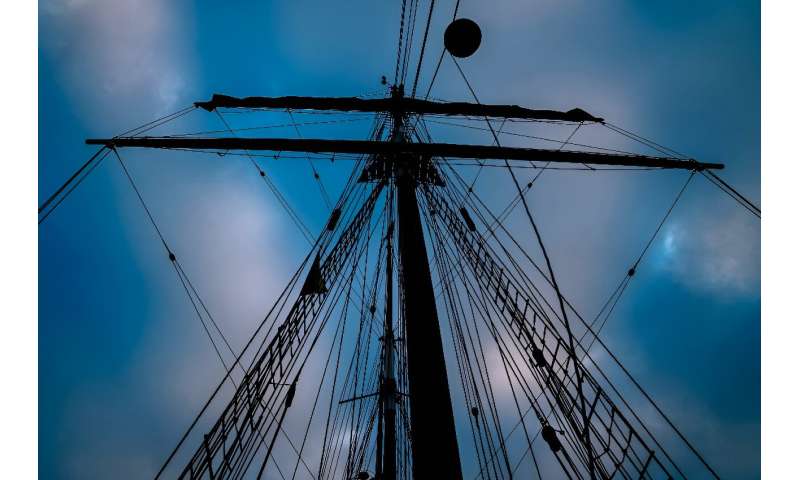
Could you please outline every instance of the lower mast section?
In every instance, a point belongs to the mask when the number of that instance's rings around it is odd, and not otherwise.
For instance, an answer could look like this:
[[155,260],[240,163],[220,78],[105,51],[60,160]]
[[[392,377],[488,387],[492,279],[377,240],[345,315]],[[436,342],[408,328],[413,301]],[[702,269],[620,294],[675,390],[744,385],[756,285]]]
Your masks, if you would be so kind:
[[411,445],[413,464],[414,479],[437,478],[460,480],[462,476],[452,405],[449,389],[441,335],[416,193],[417,181],[412,175],[401,175],[397,183],[398,223],[398,238],[401,270],[400,278],[406,327],[405,337],[410,401]]

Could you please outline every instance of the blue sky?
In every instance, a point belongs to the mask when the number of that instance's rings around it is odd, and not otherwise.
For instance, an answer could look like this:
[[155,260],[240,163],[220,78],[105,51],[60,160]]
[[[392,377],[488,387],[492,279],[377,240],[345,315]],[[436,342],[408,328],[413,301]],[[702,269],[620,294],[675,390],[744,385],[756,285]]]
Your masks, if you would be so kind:
[[[116,163],[103,163],[39,230],[39,465],[44,478],[137,478],[150,476],[222,372],[155,237]],[[235,95],[357,95],[378,90],[380,76],[394,74],[399,2],[200,2],[41,0],[39,6],[39,193],[41,201],[93,152],[82,141],[84,137],[110,136],[219,92]],[[462,2],[460,14],[477,20],[484,33],[482,48],[462,65],[482,102],[505,102],[559,110],[579,107],[701,160],[726,163],[725,178],[758,203],[760,199],[759,2],[590,2],[544,0],[537,1]],[[760,227],[758,221],[701,178],[695,179],[647,256],[603,336],[726,478],[757,478],[759,462],[760,388]],[[236,345],[241,344],[306,252],[303,238],[243,161],[122,152],[157,218],[213,312]],[[566,295],[584,312],[596,312],[648,238],[685,178],[681,173],[577,174],[547,172],[530,196]],[[307,170],[276,163],[271,169],[277,184],[314,230],[323,225],[324,208]],[[455,2],[438,2],[422,79],[426,87],[441,48],[441,34]],[[469,100],[469,93],[451,63],[444,62],[432,95],[449,100]],[[505,176],[487,173],[475,191],[499,208],[511,198]],[[347,166],[325,163],[318,166],[331,194],[338,193]],[[307,129],[305,135],[364,137],[368,124],[355,124],[337,130]],[[194,111],[177,129],[221,128],[213,115]],[[489,137],[432,126],[435,138],[489,143]],[[630,147],[601,132],[585,129],[575,140]],[[533,247],[523,216],[513,215],[508,225]]]

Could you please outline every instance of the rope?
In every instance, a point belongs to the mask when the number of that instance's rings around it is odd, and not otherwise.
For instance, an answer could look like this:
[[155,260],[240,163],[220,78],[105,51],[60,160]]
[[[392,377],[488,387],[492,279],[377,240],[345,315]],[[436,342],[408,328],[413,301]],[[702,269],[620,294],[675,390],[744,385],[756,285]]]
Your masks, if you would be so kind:
[[[443,47],[436,66],[430,83],[427,89],[424,99],[427,100],[429,97],[434,84],[441,66],[446,51],[447,50]],[[457,0],[454,10],[452,19],[455,20],[457,15],[458,10],[460,5],[460,0]]]
[[399,38],[398,43],[396,66],[395,71],[394,80],[394,84],[397,85],[400,73],[401,58],[402,54],[402,49],[404,30],[405,18],[406,12],[407,0],[403,0],[402,5],[400,20]]
[[712,171],[702,171],[703,176],[722,191],[728,195],[748,211],[758,218],[761,219],[761,209],[758,207],[723,180]]
[[[106,150],[102,157],[93,164],[86,173],[75,182],[71,186],[58,200],[37,222],[40,226],[58,207],[100,164],[107,156],[110,150]],[[55,194],[39,209],[39,214],[45,208],[46,208],[50,201],[58,195],[69,182],[69,181],[63,185],[61,189]],[[92,161],[96,157],[92,157],[81,169],[82,169]]]
[[[537,239],[537,241],[545,259],[552,282],[552,285],[558,298],[560,307],[568,333],[570,341],[571,354],[575,357],[574,344],[573,346],[574,339],[572,334],[562,296],[556,280],[552,265],[544,245],[538,228],[532,216],[531,212],[516,176],[506,159],[505,164],[521,199],[530,223]],[[453,61],[466,84],[476,103],[480,104],[478,97],[456,59],[451,55]],[[499,138],[486,117],[486,120],[493,136],[496,144],[500,145]],[[582,123],[581,122],[573,133],[575,133]],[[534,182],[541,173],[541,172],[534,178]],[[580,377],[578,383],[581,383]]]
[[413,43],[414,35],[416,31],[416,17],[420,0],[412,0],[412,8],[410,9],[409,18],[410,30],[405,42],[401,79],[402,78],[401,84],[405,84],[408,71],[408,66],[411,55],[411,51]]
[[[683,434],[644,388],[638,380],[632,375],[628,369],[600,338],[591,330],[589,325],[583,318],[574,306],[564,299],[571,310],[598,342],[613,361],[622,371],[671,429],[701,462],[705,467],[715,478],[719,479],[719,477],[707,461],[687,438]],[[588,353],[584,350],[584,358],[594,363],[603,377],[609,384],[612,389],[643,427],[648,434],[665,454],[675,468],[681,471],[672,460],[654,436],[621,394],[614,386]],[[545,273],[510,234],[501,223],[500,226],[545,280],[551,282]],[[483,208],[493,216],[487,206],[482,203]],[[462,178],[458,177],[461,182],[465,184]],[[682,478],[686,478],[682,473]]]
[[[116,150],[112,148],[118,161],[137,196],[151,223],[168,253],[170,261],[189,300],[204,330],[212,345],[213,350],[220,361],[225,371],[230,371],[213,337],[194,299],[196,297],[212,324],[232,355],[236,358],[235,362],[245,374],[246,372],[236,356],[228,340],[211,314],[180,263],[168,245],[150,210],[142,196],[130,173]],[[237,382],[230,375],[226,375],[226,379],[230,381],[234,389],[238,388]],[[292,444],[287,433],[281,428],[283,433]],[[298,452],[298,463],[301,458]],[[194,292],[194,298],[189,291]],[[309,471],[307,464],[303,461]],[[263,435],[261,435],[263,444]]]
[[[478,170],[475,175],[470,185],[468,192],[471,194],[480,175],[483,170],[483,167],[487,165],[488,161],[478,160],[479,166]],[[506,120],[505,118],[499,127],[497,133],[500,134],[505,126]],[[501,145],[497,144],[498,148]],[[488,117],[487,120],[488,122]]]
[[432,17],[433,9],[434,11],[435,0],[431,0],[423,38],[421,49],[413,85],[411,95],[412,99],[415,96],[421,69],[424,57]]
[[63,183],[61,187],[56,190],[43,204],[39,206],[38,213],[40,213],[60,194],[66,189],[68,185],[90,165],[99,155],[105,151],[106,147],[103,146],[94,154],[76,171]]
[[[326,190],[319,174],[310,158],[307,153],[305,156],[312,171],[313,178],[315,179],[318,185],[323,200],[328,210],[332,209],[330,198]],[[293,116],[291,109],[286,109],[289,115],[295,130],[298,136],[298,138],[303,139],[303,137],[301,133],[298,125]]]
[[[761,212],[760,208],[713,172],[704,169],[701,173],[715,186],[728,195],[749,212],[760,219],[761,217]],[[636,141],[669,156],[690,160],[688,156],[634,133],[615,125],[603,122],[603,124],[608,128],[628,138]]]
[[[593,328],[611,299],[614,298],[613,302],[604,319],[597,330],[593,332],[593,338],[585,350],[588,352],[594,344],[600,333],[606,324],[622,295],[630,283],[646,253],[649,249],[677,204],[693,178],[696,172],[692,171],[661,220],[641,252],[620,283],[615,291],[606,302],[603,307],[590,325],[590,329]],[[584,338],[588,333],[588,329],[582,336],[579,342],[583,342]]]
[[194,110],[196,107],[192,105],[149,122],[124,132],[113,138],[118,138],[128,136],[138,136],[157,127],[165,124],[183,116]]
[[[622,150],[601,147],[593,145],[590,145],[549,138],[507,131],[497,131],[498,135],[504,135],[520,137],[549,142],[592,149],[594,150],[627,155],[635,155],[635,153]],[[468,129],[490,132],[490,129],[469,125],[467,125],[451,122],[427,119],[427,123],[458,127]],[[503,122],[514,123],[518,123],[513,119],[504,117]],[[554,123],[549,121],[543,121],[539,123]],[[483,118],[478,121],[484,122]],[[602,169],[594,167],[595,170]]]
[[[39,215],[63,192],[69,187],[65,194],[39,219],[38,224],[40,225],[83,181],[102,161],[109,153],[108,149],[104,146],[93,155],[64,182],[38,209]],[[134,135],[138,135],[179,118],[194,110],[195,106],[190,106],[177,111],[141,125],[116,136],[113,138],[118,138],[135,132]],[[86,168],[89,168],[83,176],[76,180]],[[104,154],[97,162],[93,163],[102,152]]]
[[[252,131],[257,130],[273,129],[291,127],[297,125],[320,125],[358,122],[373,119],[373,115],[365,115],[357,118],[345,118],[333,120],[326,120],[303,122],[248,127],[233,129],[234,132]],[[165,135],[164,138],[176,138],[215,134],[224,133],[228,133],[232,130],[227,129],[223,130],[211,130],[169,135]]]
[[[314,237],[309,228],[304,223],[300,217],[291,206],[271,179],[267,175],[255,160],[249,151],[245,151],[245,155],[250,159],[251,163],[258,172],[263,181],[276,197],[281,205],[295,224],[310,245],[314,245]],[[236,136],[234,131],[221,113],[217,110],[215,110],[218,116],[231,134]]]

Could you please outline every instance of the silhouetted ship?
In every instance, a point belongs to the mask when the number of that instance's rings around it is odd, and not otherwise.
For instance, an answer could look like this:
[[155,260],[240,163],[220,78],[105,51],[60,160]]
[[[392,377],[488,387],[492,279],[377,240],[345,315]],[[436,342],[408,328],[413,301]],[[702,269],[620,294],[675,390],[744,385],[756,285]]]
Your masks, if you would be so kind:
[[[473,96],[473,102],[442,102],[418,93],[420,71],[430,28],[430,13],[409,95],[403,81],[409,77],[411,12],[403,12],[394,84],[383,78],[384,92],[372,97],[233,97],[221,94],[117,137],[86,140],[102,149],[39,210],[45,217],[57,199],[98,162],[111,154],[125,168],[119,151],[132,147],[244,155],[311,243],[308,254],[241,352],[232,348],[163,236],[164,246],[192,300],[227,372],[164,462],[156,477],[203,478],[272,478],[417,479],[506,478],[525,472],[524,476],[606,479],[659,479],[718,475],[597,335],[635,273],[649,242],[596,318],[586,320],[561,293],[551,261],[526,197],[538,177],[521,182],[517,167],[581,169],[680,169],[721,181],[712,171],[724,166],[686,158],[578,108],[560,111],[480,103],[458,62],[478,50],[482,32],[472,20],[454,18],[444,34],[444,45],[431,86],[446,55],[451,57]],[[315,235],[305,225],[258,161],[262,151],[307,157],[325,202],[331,202],[311,158],[352,159],[354,166],[338,199],[331,203],[326,227]],[[257,114],[261,112],[285,112],[296,129],[295,113],[369,116],[374,125],[368,140],[318,139],[299,138],[260,138],[230,127],[225,113]],[[573,134],[583,125],[602,125],[661,153],[651,156],[573,145],[570,136],[555,150],[501,146],[499,121],[568,126]],[[508,172],[517,196],[499,215],[492,212],[473,189],[478,174],[491,166]],[[492,134],[493,145],[435,143],[426,128],[428,119],[469,121]],[[223,135],[189,134],[148,137],[150,131],[194,111],[217,113],[225,126]],[[537,249],[525,249],[503,223],[511,208],[522,207]],[[124,169],[155,229],[162,234],[128,170]],[[462,161],[478,167],[475,179],[466,178],[456,167]],[[502,389],[511,408],[498,409],[498,389]],[[286,416],[303,427],[287,433]],[[604,358],[604,367],[588,352],[592,347]]]

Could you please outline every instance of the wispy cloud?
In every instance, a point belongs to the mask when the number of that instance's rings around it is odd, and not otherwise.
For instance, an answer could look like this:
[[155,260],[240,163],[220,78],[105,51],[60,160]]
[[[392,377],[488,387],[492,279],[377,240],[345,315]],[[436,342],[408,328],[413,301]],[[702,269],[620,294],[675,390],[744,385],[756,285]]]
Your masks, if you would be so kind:
[[660,266],[689,287],[698,288],[727,296],[734,295],[757,295],[760,284],[760,240],[759,225],[748,215],[740,210],[721,217],[710,217],[706,215],[674,223],[668,226],[662,238],[660,248]]
[[[40,13],[41,28],[48,33],[40,39],[44,52],[57,58],[57,80],[79,108],[87,113],[86,117],[103,120],[129,118],[137,114],[156,115],[173,109],[190,81],[192,63],[186,43],[186,26],[172,3],[153,0],[123,0],[112,2],[96,0],[49,0],[42,3]],[[175,35],[176,30],[182,31],[182,35]]]

